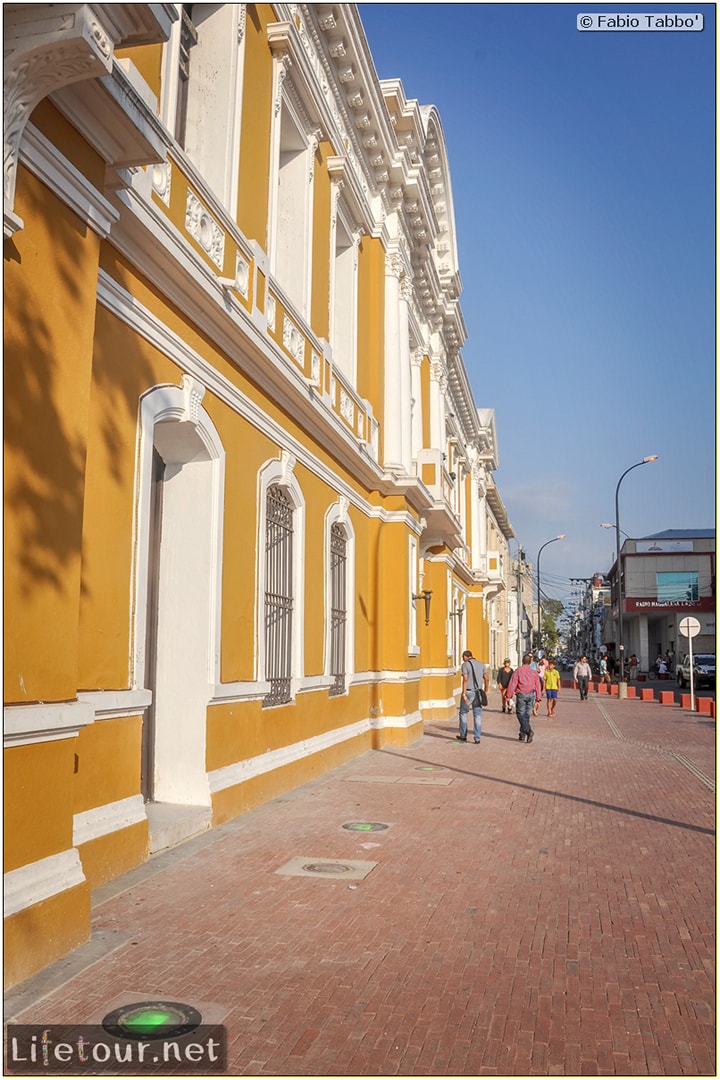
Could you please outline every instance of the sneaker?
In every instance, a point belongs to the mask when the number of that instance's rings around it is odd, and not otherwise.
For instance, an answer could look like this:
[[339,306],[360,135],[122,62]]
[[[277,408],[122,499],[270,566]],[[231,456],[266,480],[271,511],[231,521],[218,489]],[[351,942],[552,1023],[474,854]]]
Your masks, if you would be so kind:
[[525,737],[524,733],[521,732],[518,737],[519,741],[522,742],[524,741]]
[[527,736],[527,743],[530,744],[533,740],[534,734],[533,730],[532,732],[531,730]]
[[475,739],[474,742],[476,745],[480,743],[480,739]]
[[461,741],[467,741],[467,736],[456,735],[456,740]]

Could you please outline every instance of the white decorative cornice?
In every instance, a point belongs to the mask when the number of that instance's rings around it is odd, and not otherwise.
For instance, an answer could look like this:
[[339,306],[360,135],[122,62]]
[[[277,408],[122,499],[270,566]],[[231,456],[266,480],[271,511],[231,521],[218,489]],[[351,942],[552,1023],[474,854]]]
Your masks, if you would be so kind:
[[[18,158],[21,142],[29,116],[40,101],[63,86],[109,73],[112,68],[113,42],[98,18],[94,9],[88,5],[41,5],[28,5],[27,16],[14,22],[10,15],[6,15],[4,47],[4,196],[6,213],[13,210]],[[50,8],[56,9],[49,20]]]
[[31,122],[26,127],[20,151],[20,161],[37,177],[63,202],[72,209],[79,219],[99,236],[106,237],[120,214],[88,179],[67,160],[53,143],[48,140]]

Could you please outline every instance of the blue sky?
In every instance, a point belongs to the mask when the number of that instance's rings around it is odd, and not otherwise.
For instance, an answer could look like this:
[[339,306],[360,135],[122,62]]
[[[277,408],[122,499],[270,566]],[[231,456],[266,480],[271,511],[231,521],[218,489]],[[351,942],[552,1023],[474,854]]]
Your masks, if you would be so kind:
[[[495,478],[519,542],[533,563],[543,542],[562,532],[569,538],[548,547],[542,554],[542,591],[562,599],[570,593],[567,579],[609,570],[615,549],[614,530],[601,530],[600,522],[615,522],[615,487],[624,470],[651,453],[660,457],[623,479],[620,496],[620,529],[635,537],[669,529],[713,527],[715,520],[715,7],[705,4],[395,4],[358,5],[379,78],[401,78],[407,97],[439,109],[448,148],[463,291],[460,301],[469,336],[462,352],[478,406],[495,408],[500,462]],[[703,32],[580,32],[576,25],[579,12],[684,12],[704,14]]]

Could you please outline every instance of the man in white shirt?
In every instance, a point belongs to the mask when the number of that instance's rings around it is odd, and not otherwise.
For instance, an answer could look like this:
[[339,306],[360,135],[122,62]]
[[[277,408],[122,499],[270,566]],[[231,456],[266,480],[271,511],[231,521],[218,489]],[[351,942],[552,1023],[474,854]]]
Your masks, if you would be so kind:
[[591,667],[587,661],[587,657],[583,655],[580,660],[576,663],[573,672],[573,678],[580,693],[580,701],[587,700],[588,696],[589,682],[592,675]]

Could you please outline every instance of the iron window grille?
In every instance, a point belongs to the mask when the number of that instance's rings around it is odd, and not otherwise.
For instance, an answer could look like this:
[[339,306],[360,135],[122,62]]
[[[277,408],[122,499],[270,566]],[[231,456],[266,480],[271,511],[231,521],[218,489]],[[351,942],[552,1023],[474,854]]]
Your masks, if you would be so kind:
[[331,623],[330,646],[330,675],[334,678],[330,690],[330,696],[343,694],[346,687],[345,668],[347,611],[346,583],[347,539],[344,529],[339,524],[333,524],[330,537],[331,571]]
[[266,504],[265,584],[265,667],[266,679],[270,684],[270,691],[263,700],[264,707],[282,704],[291,701],[292,646],[293,613],[292,576],[293,546],[293,508],[287,496],[279,486],[273,485],[268,489]]

